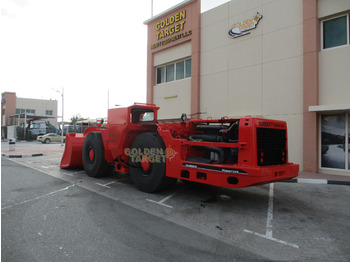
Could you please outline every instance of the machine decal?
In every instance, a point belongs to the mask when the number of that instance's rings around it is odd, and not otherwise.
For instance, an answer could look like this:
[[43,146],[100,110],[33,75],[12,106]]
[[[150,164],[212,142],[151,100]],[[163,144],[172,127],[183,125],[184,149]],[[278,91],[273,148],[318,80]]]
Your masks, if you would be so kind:
[[224,168],[213,166],[199,165],[197,164],[183,163],[183,167],[194,168],[206,170],[212,170],[225,173],[240,174],[242,174],[247,175],[248,173],[240,169],[236,169]]

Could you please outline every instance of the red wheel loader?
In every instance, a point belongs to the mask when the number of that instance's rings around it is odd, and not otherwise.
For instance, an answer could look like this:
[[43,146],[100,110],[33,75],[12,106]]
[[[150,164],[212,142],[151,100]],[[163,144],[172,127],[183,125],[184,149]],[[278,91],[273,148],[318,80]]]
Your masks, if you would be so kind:
[[128,107],[121,107],[108,110],[108,124],[104,127],[91,127],[85,130],[84,134],[67,134],[65,149],[60,166],[62,168],[70,168],[83,167],[89,177],[100,177],[106,175],[114,169],[118,172],[125,172],[129,173],[134,184],[139,190],[147,192],[154,192],[165,189],[174,184],[177,180],[190,181],[222,187],[239,188],[289,179],[298,176],[299,166],[288,162],[287,122],[266,119],[249,117],[234,119],[225,117],[220,119],[197,119],[187,120],[186,115],[182,115],[181,122],[167,123],[157,123],[157,117],[158,107],[152,104],[136,103]]

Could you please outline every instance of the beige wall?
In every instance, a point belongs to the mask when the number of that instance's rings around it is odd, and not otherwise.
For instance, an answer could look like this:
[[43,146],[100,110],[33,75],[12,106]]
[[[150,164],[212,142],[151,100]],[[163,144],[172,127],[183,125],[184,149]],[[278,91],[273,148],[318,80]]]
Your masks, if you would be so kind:
[[[302,0],[285,1],[277,0],[254,0],[250,1],[238,0],[233,0],[228,3],[202,14],[201,48],[201,92],[200,103],[202,112],[207,112],[206,116],[217,117],[225,116],[238,117],[249,115],[277,119],[286,120],[288,124],[290,152],[290,161],[302,164],[302,157],[303,93],[303,47],[302,36],[303,32],[302,15]],[[228,32],[234,23],[245,19],[254,16],[258,12],[263,16],[256,29],[250,30],[251,34],[233,39],[228,36]]]
[[350,45],[334,48],[323,50],[319,53],[319,105],[338,104],[350,104],[350,90],[349,86],[350,80],[350,75],[349,71],[350,67]]
[[[165,119],[180,118],[182,113],[191,114],[191,78],[184,79],[160,84],[154,86],[154,93],[153,95],[155,104],[160,107],[158,114],[158,119]],[[181,60],[191,56],[191,40],[180,45],[178,45],[170,49],[166,49],[162,51],[158,52],[154,54],[154,67],[162,65],[179,60]]]
[[161,84],[154,87],[154,101],[156,105],[160,107],[158,114],[158,119],[171,119],[180,118],[182,113],[190,114],[191,107],[191,78],[175,81],[168,83]]
[[[321,50],[319,54],[319,105],[342,104],[349,104],[350,98],[350,87],[349,89],[350,77],[349,71],[350,65],[350,45],[343,46]],[[321,22],[323,17],[331,18],[332,16],[336,16],[340,14],[344,14],[344,10],[350,10],[350,0],[339,0],[335,1],[319,0],[318,4],[318,16]],[[321,30],[322,28],[322,22],[321,24]]]
[[154,54],[154,65],[155,67],[171,62],[191,56],[191,42],[189,41],[182,44],[176,46],[170,49],[166,49],[162,51],[158,52]]
[[[35,99],[21,98],[17,98],[16,101],[16,108],[21,109],[35,109],[35,114],[41,115],[45,115],[46,114],[46,110],[52,110],[53,112],[53,116],[57,116],[57,100],[47,100]],[[57,119],[55,118],[49,118],[51,119],[47,119],[52,125],[57,126]]]
[[337,13],[344,12],[344,10],[350,10],[350,1],[348,0],[318,0],[318,17],[321,18],[333,15]]

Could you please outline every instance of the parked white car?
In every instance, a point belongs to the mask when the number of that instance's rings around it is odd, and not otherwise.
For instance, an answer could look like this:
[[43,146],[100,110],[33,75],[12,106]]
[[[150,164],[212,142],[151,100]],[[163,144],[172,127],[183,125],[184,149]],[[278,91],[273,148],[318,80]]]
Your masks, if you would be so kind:
[[[37,141],[39,141],[43,143],[48,143],[46,144],[53,142],[61,142],[61,136],[55,133],[49,133],[44,135],[40,135],[37,137]],[[65,142],[65,137],[63,137],[63,142]]]

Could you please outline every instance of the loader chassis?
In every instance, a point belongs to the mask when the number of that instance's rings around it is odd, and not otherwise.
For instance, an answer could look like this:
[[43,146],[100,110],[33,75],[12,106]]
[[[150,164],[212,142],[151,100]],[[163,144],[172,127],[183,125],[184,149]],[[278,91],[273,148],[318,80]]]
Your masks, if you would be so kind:
[[118,172],[129,172],[133,182],[138,189],[147,192],[153,192],[165,189],[174,184],[179,179],[223,187],[239,188],[293,178],[298,174],[299,166],[288,161],[287,125],[284,121],[271,120],[259,118],[248,117],[237,119],[228,118],[199,120],[187,120],[182,116],[182,122],[170,123],[157,123],[157,116],[158,107],[152,104],[144,104],[136,103],[129,107],[109,109],[108,116],[108,124],[104,127],[92,127],[85,130],[84,134],[67,134],[65,151],[62,158],[60,168],[83,167],[88,175],[92,177],[101,177],[114,169]]

